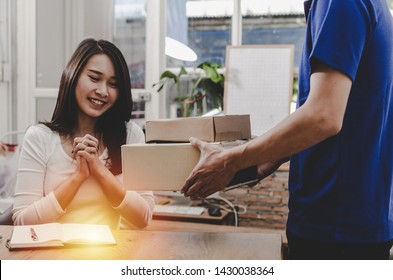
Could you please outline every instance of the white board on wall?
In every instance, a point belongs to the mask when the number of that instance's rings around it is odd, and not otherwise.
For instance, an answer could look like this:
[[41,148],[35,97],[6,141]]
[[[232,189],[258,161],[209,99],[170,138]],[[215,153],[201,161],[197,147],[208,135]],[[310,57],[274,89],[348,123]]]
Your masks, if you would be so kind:
[[228,46],[226,52],[226,73],[224,99],[224,110],[225,114],[250,114],[251,128],[252,135],[257,136],[263,134],[287,116],[289,115],[293,86],[294,45],[243,45],[241,46]]

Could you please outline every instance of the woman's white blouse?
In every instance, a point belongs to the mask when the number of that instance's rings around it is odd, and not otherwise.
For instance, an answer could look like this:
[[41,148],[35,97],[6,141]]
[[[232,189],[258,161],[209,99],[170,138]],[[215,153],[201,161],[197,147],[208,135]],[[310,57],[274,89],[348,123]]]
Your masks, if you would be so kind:
[[[127,191],[125,198],[116,208],[112,207],[95,179],[91,177],[84,181],[73,200],[66,209],[62,209],[53,192],[56,187],[70,177],[76,171],[76,161],[66,154],[61,144],[60,136],[44,125],[38,124],[28,128],[22,145],[19,161],[13,212],[13,220],[16,225],[56,222],[63,223],[79,223],[106,224],[115,229],[119,227],[121,218],[127,217],[127,222],[121,222],[131,228],[134,217],[137,221],[144,220],[147,224],[151,221],[154,205],[154,199],[151,191]],[[145,143],[143,130],[133,122],[128,122],[127,127],[127,143]],[[100,158],[103,165],[108,154],[106,148]],[[122,174],[115,177],[122,182]]]

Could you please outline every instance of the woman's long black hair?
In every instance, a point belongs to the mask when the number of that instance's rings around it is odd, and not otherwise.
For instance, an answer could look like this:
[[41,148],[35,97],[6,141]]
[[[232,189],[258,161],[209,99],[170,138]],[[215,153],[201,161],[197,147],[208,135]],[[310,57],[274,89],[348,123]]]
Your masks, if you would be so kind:
[[104,54],[108,56],[114,65],[117,84],[119,92],[118,98],[113,106],[106,112],[98,118],[95,129],[95,133],[102,135],[104,144],[108,150],[108,154],[109,170],[115,175],[122,173],[121,158],[121,145],[126,143],[127,134],[126,123],[130,120],[133,106],[131,91],[131,85],[128,67],[124,57],[120,50],[111,42],[104,40],[97,40],[88,38],[82,41],[77,48],[71,57],[67,65],[63,71],[60,83],[57,101],[52,118],[50,122],[42,122],[53,131],[57,132],[63,136],[71,136],[74,131],[76,122],[78,105],[76,103],[75,90],[77,82],[82,71],[90,58],[95,55],[100,54]]

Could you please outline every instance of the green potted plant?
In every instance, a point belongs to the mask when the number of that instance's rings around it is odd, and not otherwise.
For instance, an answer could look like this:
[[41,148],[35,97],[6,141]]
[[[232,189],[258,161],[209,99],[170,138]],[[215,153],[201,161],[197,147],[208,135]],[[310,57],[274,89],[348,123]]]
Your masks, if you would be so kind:
[[164,88],[171,80],[174,84],[177,93],[174,101],[179,104],[181,113],[179,115],[183,117],[187,117],[192,115],[200,115],[203,113],[202,104],[205,101],[210,109],[217,108],[222,109],[223,105],[224,84],[225,78],[223,74],[219,73],[218,69],[222,68],[222,66],[216,63],[207,61],[202,63],[197,66],[197,69],[202,69],[203,73],[192,79],[192,88],[187,94],[183,94],[180,88],[181,77],[189,74],[183,66],[177,74],[171,71],[167,70],[162,73],[158,82],[152,85],[157,88],[157,92],[161,92]]

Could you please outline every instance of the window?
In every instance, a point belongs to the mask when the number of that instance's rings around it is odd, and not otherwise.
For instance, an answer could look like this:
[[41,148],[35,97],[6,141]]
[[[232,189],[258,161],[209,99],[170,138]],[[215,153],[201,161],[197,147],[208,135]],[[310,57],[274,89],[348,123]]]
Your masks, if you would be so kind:
[[195,67],[201,63],[207,61],[215,62],[224,66],[225,60],[225,54],[226,46],[231,44],[231,29],[233,9],[233,0],[167,0],[167,36],[179,41],[188,46],[197,54],[197,60],[193,62],[188,62],[174,59],[170,57],[167,58],[167,67],[177,67],[182,65],[186,67]]
[[306,23],[304,15],[303,4],[303,0],[290,0],[270,1],[242,0],[242,44],[291,44],[295,46],[295,67],[299,66],[302,47],[305,34],[305,27]]
[[129,69],[131,77],[131,82],[132,88],[136,88],[141,89],[145,88],[145,66],[146,44],[146,0],[115,0],[113,33],[113,42],[119,47],[126,59],[129,65]]
[[[144,89],[146,85],[145,79],[146,67],[146,4],[147,0],[115,0],[114,5],[113,38],[114,43],[122,52],[128,64],[131,82],[131,87],[134,89]],[[145,102],[137,99],[136,96],[135,91],[133,91],[134,107],[133,105],[132,119],[142,126],[143,121],[145,117]]]
[[232,44],[232,32],[241,27],[242,44],[295,44],[295,65],[298,65],[305,32],[305,21],[303,9],[303,0],[240,0],[242,20],[242,26],[232,26],[232,19],[234,15],[234,0],[167,0],[167,35],[185,44],[195,51],[198,57],[197,61],[193,62],[180,61],[169,57],[167,59],[167,67],[194,67],[205,61],[210,61],[225,65],[225,58],[226,46]]
[[[225,67],[226,47],[237,43],[234,34],[242,34],[241,38],[242,44],[293,44],[295,48],[295,68],[297,68],[300,62],[301,51],[305,32],[305,21],[303,7],[303,0],[185,0],[167,0],[167,31],[166,35],[190,47],[197,55],[197,60],[191,62],[177,59],[167,56],[166,68],[185,67],[194,68],[204,61],[215,62]],[[177,95],[175,86],[167,86],[167,102],[173,109],[167,109],[167,116],[172,117],[176,115],[175,102]],[[184,97],[184,92],[188,92],[196,77],[192,74],[182,78],[179,86]],[[207,111],[214,109],[209,104],[209,98],[207,98]],[[241,16],[241,21],[237,20]],[[238,10],[239,14],[235,14]]]

